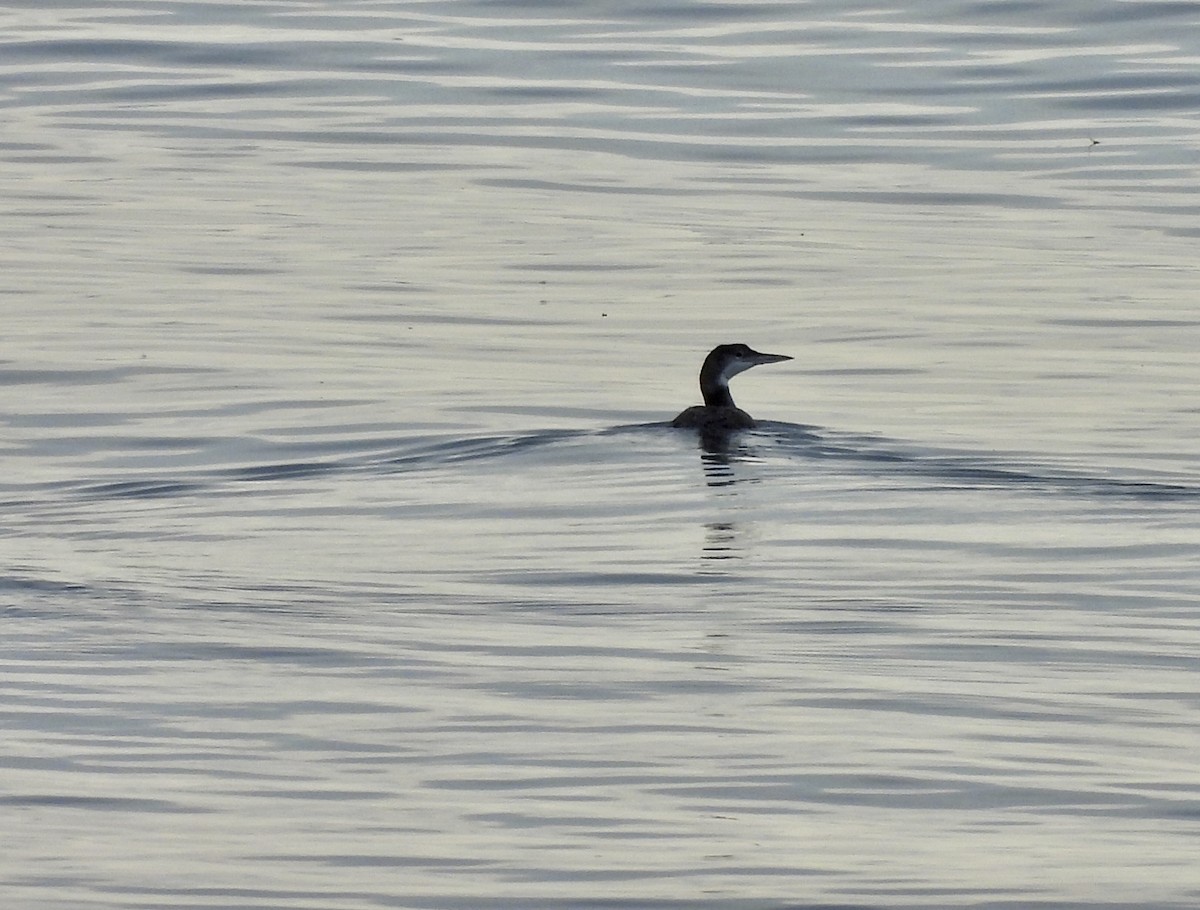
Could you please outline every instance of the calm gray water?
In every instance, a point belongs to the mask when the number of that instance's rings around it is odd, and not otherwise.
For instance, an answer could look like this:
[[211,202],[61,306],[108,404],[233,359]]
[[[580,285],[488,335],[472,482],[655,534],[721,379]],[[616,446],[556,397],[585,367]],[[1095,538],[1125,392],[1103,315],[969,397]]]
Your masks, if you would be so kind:
[[[0,10],[0,419],[0,608],[0,903],[6,908],[602,908],[1191,908],[1200,905],[1200,295],[1200,2],[848,2],[204,2],[164,0],[103,6],[25,2]],[[663,423],[694,400],[701,357],[722,340],[795,356],[737,378],[733,392],[764,424],[715,453]]]

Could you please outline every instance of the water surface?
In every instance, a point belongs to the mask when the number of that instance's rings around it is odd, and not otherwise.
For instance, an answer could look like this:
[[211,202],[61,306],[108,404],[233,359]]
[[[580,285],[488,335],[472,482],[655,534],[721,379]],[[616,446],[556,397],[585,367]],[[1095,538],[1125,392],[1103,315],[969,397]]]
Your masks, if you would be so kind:
[[[6,907],[374,908],[1194,907],[1197,902],[1200,538],[1196,281],[1197,3],[775,4],[208,3],[167,0],[107,7],[11,5],[0,15],[2,408],[3,807],[0,876]],[[713,453],[664,423],[697,398],[695,370],[712,344],[738,340],[797,359],[737,377],[733,392],[764,425]]]

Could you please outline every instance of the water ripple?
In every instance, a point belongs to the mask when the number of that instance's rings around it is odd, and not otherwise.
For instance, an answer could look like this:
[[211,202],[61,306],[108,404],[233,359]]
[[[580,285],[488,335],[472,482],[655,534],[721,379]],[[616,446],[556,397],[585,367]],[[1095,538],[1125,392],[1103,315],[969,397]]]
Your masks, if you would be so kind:
[[[637,446],[649,444],[644,456],[655,459],[658,443],[669,441],[685,454],[695,444],[694,434],[673,430],[667,424],[651,423],[615,427],[601,431],[564,430],[472,437],[445,437],[408,440],[397,450],[362,456],[350,450],[337,457],[299,461],[266,462],[212,470],[201,468],[179,476],[144,476],[72,483],[63,490],[80,499],[125,499],[168,498],[234,493],[248,484],[295,482],[324,477],[439,471],[472,471],[475,464],[502,461],[512,468],[536,470],[549,456],[562,463],[583,465],[595,457],[610,458],[615,451],[636,461]],[[1120,497],[1185,501],[1200,497],[1200,485],[1183,482],[1113,477],[1096,470],[1065,471],[991,460],[970,452],[945,452],[876,437],[868,437],[767,420],[760,429],[734,438],[727,452],[718,453],[714,468],[730,461],[771,459],[807,472],[812,461],[826,464],[839,472],[852,471],[902,484],[932,483],[941,488],[1031,492],[1092,498]],[[383,440],[374,440],[371,448],[387,448]],[[336,443],[324,443],[321,448],[337,451]],[[7,504],[14,506],[23,501],[15,495]],[[153,447],[145,440],[138,448]]]

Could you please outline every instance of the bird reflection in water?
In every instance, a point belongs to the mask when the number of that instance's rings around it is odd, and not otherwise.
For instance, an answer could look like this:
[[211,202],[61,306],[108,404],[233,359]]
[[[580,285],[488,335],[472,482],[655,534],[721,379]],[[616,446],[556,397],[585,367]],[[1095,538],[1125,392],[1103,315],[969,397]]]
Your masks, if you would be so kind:
[[742,550],[738,543],[740,532],[737,524],[730,522],[711,522],[705,524],[706,532],[706,537],[701,559],[716,561],[741,559],[743,555]]

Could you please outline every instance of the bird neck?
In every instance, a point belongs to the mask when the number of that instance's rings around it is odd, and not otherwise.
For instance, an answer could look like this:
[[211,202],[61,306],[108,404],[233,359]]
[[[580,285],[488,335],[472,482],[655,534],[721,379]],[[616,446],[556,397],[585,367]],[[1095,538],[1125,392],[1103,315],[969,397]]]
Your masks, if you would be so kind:
[[707,371],[702,371],[700,379],[700,386],[704,402],[707,407],[726,407],[731,408],[736,407],[732,398],[727,381],[723,376]]

